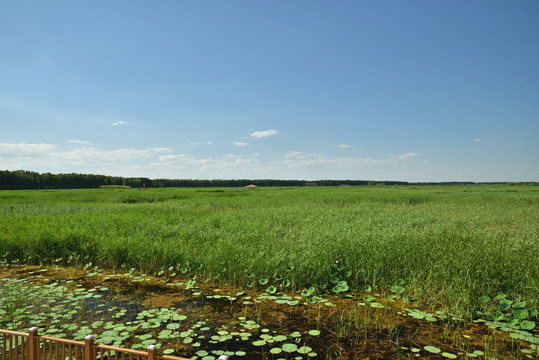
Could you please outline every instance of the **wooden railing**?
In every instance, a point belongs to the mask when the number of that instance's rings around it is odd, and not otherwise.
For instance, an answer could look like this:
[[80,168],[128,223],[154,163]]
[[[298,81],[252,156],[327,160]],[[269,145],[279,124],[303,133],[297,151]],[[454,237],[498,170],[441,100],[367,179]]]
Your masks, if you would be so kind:
[[60,338],[45,336],[38,336],[38,327],[32,327],[26,333],[0,329],[0,360],[110,360],[190,360],[185,358],[165,355],[156,355],[156,345],[149,345],[146,351],[141,351],[117,347],[98,344],[94,344],[94,337],[90,335],[86,336],[83,341],[77,341]]

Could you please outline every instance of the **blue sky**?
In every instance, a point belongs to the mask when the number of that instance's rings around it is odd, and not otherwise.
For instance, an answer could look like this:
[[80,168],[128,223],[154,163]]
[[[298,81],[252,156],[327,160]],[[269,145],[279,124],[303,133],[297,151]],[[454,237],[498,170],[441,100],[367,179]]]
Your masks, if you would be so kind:
[[0,169],[62,173],[69,172],[161,178],[232,179],[236,178],[405,180],[412,181],[539,181],[539,1],[289,1],[51,1],[0,1]]

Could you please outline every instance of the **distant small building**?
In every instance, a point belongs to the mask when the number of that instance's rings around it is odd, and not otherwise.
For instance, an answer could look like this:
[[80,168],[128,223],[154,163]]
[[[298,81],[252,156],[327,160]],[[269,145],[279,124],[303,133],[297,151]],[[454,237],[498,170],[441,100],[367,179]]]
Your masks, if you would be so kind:
[[257,188],[259,187],[253,184],[249,184],[251,185],[244,186],[244,188],[251,189]]

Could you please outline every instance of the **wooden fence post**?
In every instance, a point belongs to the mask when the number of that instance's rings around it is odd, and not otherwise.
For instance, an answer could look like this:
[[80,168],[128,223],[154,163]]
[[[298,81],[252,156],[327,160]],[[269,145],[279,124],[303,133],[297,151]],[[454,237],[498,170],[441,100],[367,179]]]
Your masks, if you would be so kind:
[[148,360],[154,360],[155,353],[156,349],[156,345],[151,345],[147,347],[148,355]]
[[38,334],[38,327],[33,327],[29,329],[28,328],[29,338],[28,336],[27,353],[27,360],[38,360],[39,339]]
[[84,347],[84,360],[95,360],[96,356],[95,351],[93,345],[94,340],[94,336],[90,335],[87,335],[84,339],[85,342]]

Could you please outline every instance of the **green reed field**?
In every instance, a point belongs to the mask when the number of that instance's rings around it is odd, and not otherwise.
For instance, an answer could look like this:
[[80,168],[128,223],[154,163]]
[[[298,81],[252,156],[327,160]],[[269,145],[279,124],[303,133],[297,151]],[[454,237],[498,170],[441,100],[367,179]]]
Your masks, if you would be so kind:
[[173,268],[199,279],[211,279],[240,287],[254,284],[260,287],[258,280],[264,278],[277,287],[290,284],[290,289],[331,287],[338,280],[345,279],[350,292],[370,285],[383,294],[399,279],[409,295],[425,299],[430,303],[461,310],[471,308],[481,296],[495,296],[504,292],[510,299],[535,303],[539,297],[539,188],[530,186],[471,186],[259,188],[253,191],[240,188],[178,188],[150,189],[146,191],[110,189],[17,191],[0,191],[0,260],[30,264],[51,263],[109,268],[133,268],[150,274]]

